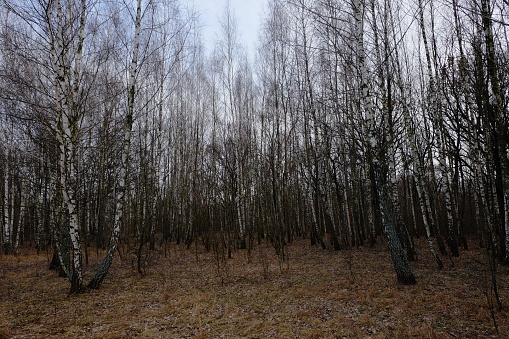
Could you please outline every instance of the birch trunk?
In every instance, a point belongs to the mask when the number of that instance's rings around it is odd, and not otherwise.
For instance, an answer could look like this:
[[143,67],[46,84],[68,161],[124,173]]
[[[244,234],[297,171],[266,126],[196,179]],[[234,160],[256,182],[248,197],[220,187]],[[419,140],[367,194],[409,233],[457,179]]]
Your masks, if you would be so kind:
[[13,224],[12,205],[12,201],[11,178],[9,166],[7,165],[9,162],[9,152],[7,152],[6,157],[7,161],[4,167],[4,192],[2,205],[3,227],[3,250],[5,254],[13,254],[13,243],[12,239],[13,235]]
[[504,92],[501,87],[498,72],[495,49],[495,40],[493,32],[493,21],[491,15],[491,8],[489,0],[481,0],[481,13],[484,32],[484,40],[486,48],[486,54],[487,74],[488,74],[492,92],[495,100],[492,109],[488,109],[488,114],[494,116],[490,119],[494,122],[493,130],[496,142],[494,149],[499,154],[494,154],[493,159],[495,163],[495,170],[500,178],[502,188],[501,201],[499,214],[505,235],[504,242],[504,261],[509,263],[509,165],[508,150],[509,133],[507,129],[507,115],[504,111],[506,101],[504,97]]
[[[431,205],[429,195],[424,185],[425,171],[424,156],[419,154],[417,143],[416,127],[407,104],[404,99],[406,95],[402,95],[402,107],[405,130],[408,137],[410,155],[413,161],[413,173],[416,180],[417,198],[422,216],[427,240],[429,248],[440,270],[443,268],[443,264],[435,249],[434,242],[432,236],[430,222],[428,218],[432,213],[430,209]],[[403,83],[398,57],[396,55],[396,69],[397,83],[402,94],[406,94]],[[413,202],[412,204],[412,211],[413,209]],[[415,215],[414,217],[414,224],[415,222]]]
[[[447,169],[446,158],[446,151],[444,145],[443,137],[444,133],[443,118],[438,100],[437,91],[437,85],[432,70],[432,63],[431,54],[428,42],[424,19],[424,10],[422,0],[419,0],[418,4],[419,8],[419,21],[422,39],[424,47],[429,84],[429,89],[430,113],[434,129],[436,133],[436,140],[439,157],[439,168],[442,180],[445,183],[442,185],[446,208],[447,240],[453,256],[459,256],[456,235],[454,227],[451,203],[449,174]],[[436,233],[441,231],[437,228]],[[435,33],[432,30],[432,35]]]
[[141,4],[141,0],[137,0],[137,5],[135,23],[135,31],[132,60],[130,64],[129,71],[127,111],[124,122],[124,130],[122,155],[119,174],[119,181],[117,189],[116,204],[113,228],[109,243],[107,252],[104,259],[89,283],[88,287],[92,289],[98,289],[101,285],[108,272],[113,260],[114,254],[117,246],[120,233],[123,214],[126,189],[126,184],[128,177],[127,172],[131,141],[131,135],[135,109],[136,83],[138,71],[138,63],[142,15]]
[[364,107],[365,130],[365,135],[369,141],[366,146],[367,158],[367,162],[374,172],[374,177],[376,185],[372,192],[377,195],[382,221],[392,260],[396,273],[398,281],[403,284],[415,284],[416,280],[413,274],[396,231],[394,220],[392,204],[390,192],[390,185],[388,181],[387,150],[378,150],[376,157],[373,153],[377,147],[374,132],[375,125],[373,108],[371,104],[368,81],[368,72],[365,57],[363,37],[364,11],[364,5],[363,0],[354,0],[353,6],[355,25],[355,38],[357,59],[359,70],[359,85],[361,98],[359,107]]
[[[51,58],[55,83],[55,93],[58,115],[56,133],[60,151],[59,164],[60,182],[65,213],[68,215],[69,229],[72,251],[71,293],[78,293],[82,291],[83,284],[81,244],[76,197],[77,173],[75,165],[80,114],[78,104],[78,100],[80,85],[82,52],[83,48],[86,13],[86,0],[81,0],[80,17],[76,45],[76,50],[72,50],[74,45],[72,28],[73,12],[73,3],[66,3],[68,10],[64,13],[63,3],[59,0],[47,7],[47,20],[50,30]],[[62,258],[63,252],[58,256]]]
[[375,174],[373,152],[376,146],[376,141],[374,137],[372,129],[374,126],[373,114],[369,96],[369,90],[367,82],[367,68],[365,62],[364,35],[364,15],[365,7],[364,0],[356,0],[352,3],[354,15],[354,39],[357,62],[359,81],[359,93],[360,97],[356,103],[358,112],[363,123],[364,137],[368,139],[365,145],[366,159],[366,175],[367,199],[368,207],[365,213],[367,220],[367,234],[369,234],[371,246],[376,242],[376,225],[378,220],[377,216],[376,197],[378,188]]

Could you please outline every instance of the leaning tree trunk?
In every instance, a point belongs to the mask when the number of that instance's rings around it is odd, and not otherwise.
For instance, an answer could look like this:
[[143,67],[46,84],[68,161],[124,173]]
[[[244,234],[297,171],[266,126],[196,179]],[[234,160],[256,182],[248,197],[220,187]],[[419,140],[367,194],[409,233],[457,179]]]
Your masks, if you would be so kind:
[[[365,135],[367,139],[366,148],[367,163],[372,168],[376,186],[373,190],[378,202],[385,234],[387,238],[391,256],[396,273],[398,281],[403,284],[415,284],[416,280],[413,274],[396,231],[392,209],[390,193],[391,188],[388,182],[387,151],[382,149],[375,153],[376,147],[376,141],[374,133],[374,117],[369,90],[367,75],[367,68],[365,60],[365,53],[363,39],[364,5],[363,0],[355,0],[353,6],[355,25],[355,38],[357,59],[359,71],[359,78],[360,102],[359,108],[364,106],[365,116]],[[386,147],[387,143],[383,143],[382,147]]]
[[124,125],[123,149],[122,154],[116,200],[116,205],[114,223],[106,255],[87,287],[93,289],[98,289],[101,285],[108,272],[113,260],[114,254],[117,247],[120,232],[124,206],[126,187],[128,160],[130,152],[131,136],[135,106],[136,85],[136,81],[138,69],[138,63],[141,27],[141,0],[137,0],[137,7],[135,23],[135,31],[132,61],[129,68],[128,99],[128,105]]

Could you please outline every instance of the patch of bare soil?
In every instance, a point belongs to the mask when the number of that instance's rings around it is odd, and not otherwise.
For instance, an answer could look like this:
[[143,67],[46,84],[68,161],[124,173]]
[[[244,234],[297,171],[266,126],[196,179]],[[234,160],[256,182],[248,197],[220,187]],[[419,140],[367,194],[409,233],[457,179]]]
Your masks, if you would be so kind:
[[[499,267],[498,277],[499,291],[504,307],[500,312],[490,306],[490,282],[484,250],[478,248],[462,252],[461,258],[445,259],[446,269],[437,271],[423,241],[418,244],[420,259],[412,264],[418,283],[412,287],[397,284],[386,245],[335,252],[310,247],[307,241],[300,240],[286,248],[287,260],[282,262],[266,244],[256,247],[250,254],[242,250],[234,252],[232,259],[219,259],[212,253],[173,245],[153,257],[144,275],[140,276],[134,268],[130,258],[117,258],[101,289],[78,295],[68,295],[69,282],[48,269],[50,254],[37,255],[31,250],[23,250],[16,256],[0,256],[0,338],[320,338],[484,338],[509,337],[509,276],[507,267]],[[86,271],[90,274],[101,257],[94,254]]]

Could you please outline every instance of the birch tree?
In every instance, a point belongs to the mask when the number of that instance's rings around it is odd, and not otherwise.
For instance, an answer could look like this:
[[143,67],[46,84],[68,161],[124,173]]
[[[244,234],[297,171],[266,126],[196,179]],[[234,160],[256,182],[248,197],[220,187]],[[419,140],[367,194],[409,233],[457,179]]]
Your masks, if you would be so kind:
[[[374,113],[368,80],[369,78],[364,46],[364,21],[365,5],[363,0],[355,0],[352,4],[352,8],[354,20],[354,37],[356,45],[356,50],[359,83],[360,107],[364,107],[362,111],[365,121],[365,131],[367,140],[366,144],[367,162],[373,169],[374,180],[371,181],[377,186],[372,187],[372,193],[378,195],[378,199],[380,206],[380,211],[384,228],[384,231],[388,241],[389,249],[398,280],[402,284],[415,284],[416,281],[403,250],[401,243],[396,232],[391,206],[390,187],[388,181],[388,166],[387,149],[377,149],[377,140],[374,135],[375,131],[375,120]],[[384,140],[380,140],[379,144],[385,144]]]
[[[57,140],[59,157],[58,161],[59,177],[58,184],[62,199],[61,207],[64,215],[65,233],[69,236],[71,243],[71,265],[67,267],[69,252],[61,247],[58,239],[56,239],[57,253],[71,283],[71,293],[79,293],[82,289],[83,281],[80,227],[79,223],[77,195],[78,191],[78,176],[77,167],[79,159],[80,130],[85,112],[84,107],[83,58],[87,17],[91,4],[86,0],[64,2],[59,0],[53,1],[31,1],[25,4],[2,1],[6,9],[19,20],[20,29],[10,32],[33,46],[33,51],[27,47],[13,59],[23,60],[27,65],[28,72],[22,73],[13,70],[8,79],[13,86],[13,91],[9,91],[11,100],[17,100],[19,104],[29,107],[27,117],[53,131]],[[25,84],[32,77],[28,92]],[[14,40],[3,40],[11,46]],[[31,55],[38,52],[42,55]]]
[[504,92],[500,83],[499,67],[495,50],[495,41],[493,29],[492,8],[491,0],[481,0],[481,15],[484,38],[484,42],[486,50],[486,69],[489,80],[491,90],[494,98],[493,103],[489,105],[487,112],[487,117],[492,129],[494,144],[492,161],[493,160],[497,178],[500,182],[499,207],[499,219],[505,233],[504,254],[503,252],[504,261],[509,262],[509,160],[508,155],[509,136],[507,118],[507,104]]
[[139,69],[140,41],[142,18],[142,0],[137,0],[134,21],[134,38],[132,44],[132,56],[128,71],[127,96],[127,105],[124,120],[124,125],[122,141],[122,149],[118,183],[117,190],[115,213],[112,230],[106,255],[97,270],[95,274],[87,286],[92,289],[98,289],[101,285],[109,270],[117,247],[121,228],[122,216],[123,218],[126,192],[128,164],[131,145],[131,136],[135,114],[137,87],[137,77]]
[[14,158],[13,136],[12,123],[8,122],[6,112],[5,115],[0,124],[0,129],[2,144],[0,151],[3,165],[0,171],[2,175],[2,190],[0,190],[2,194],[2,234],[2,240],[3,252],[8,255],[15,253],[14,240],[15,239],[14,228],[14,171],[12,167],[15,165]]

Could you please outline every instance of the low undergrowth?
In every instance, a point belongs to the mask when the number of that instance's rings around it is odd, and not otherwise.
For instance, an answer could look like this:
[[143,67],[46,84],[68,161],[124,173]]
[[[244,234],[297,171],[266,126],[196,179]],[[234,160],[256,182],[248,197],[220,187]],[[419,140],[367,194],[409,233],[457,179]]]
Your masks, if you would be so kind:
[[[234,251],[232,258],[218,261],[214,253],[172,245],[153,256],[143,275],[139,275],[129,258],[117,258],[101,289],[78,295],[67,295],[69,283],[47,267],[52,256],[48,253],[38,255],[32,250],[23,248],[17,256],[0,256],[0,338],[284,338],[483,338],[509,337],[509,276],[507,267],[500,267],[498,275],[500,297],[504,308],[496,311],[489,303],[489,278],[484,250],[477,248],[462,252],[461,258],[445,259],[446,268],[440,271],[435,268],[433,260],[427,255],[426,244],[418,242],[420,258],[411,264],[419,283],[413,286],[402,286],[397,283],[385,245],[336,252],[310,247],[307,241],[300,240],[286,248],[286,261],[282,262],[266,244],[257,247],[249,254],[243,250]],[[90,257],[90,266],[96,265],[103,256],[99,253]],[[94,272],[91,266],[86,271]]]

